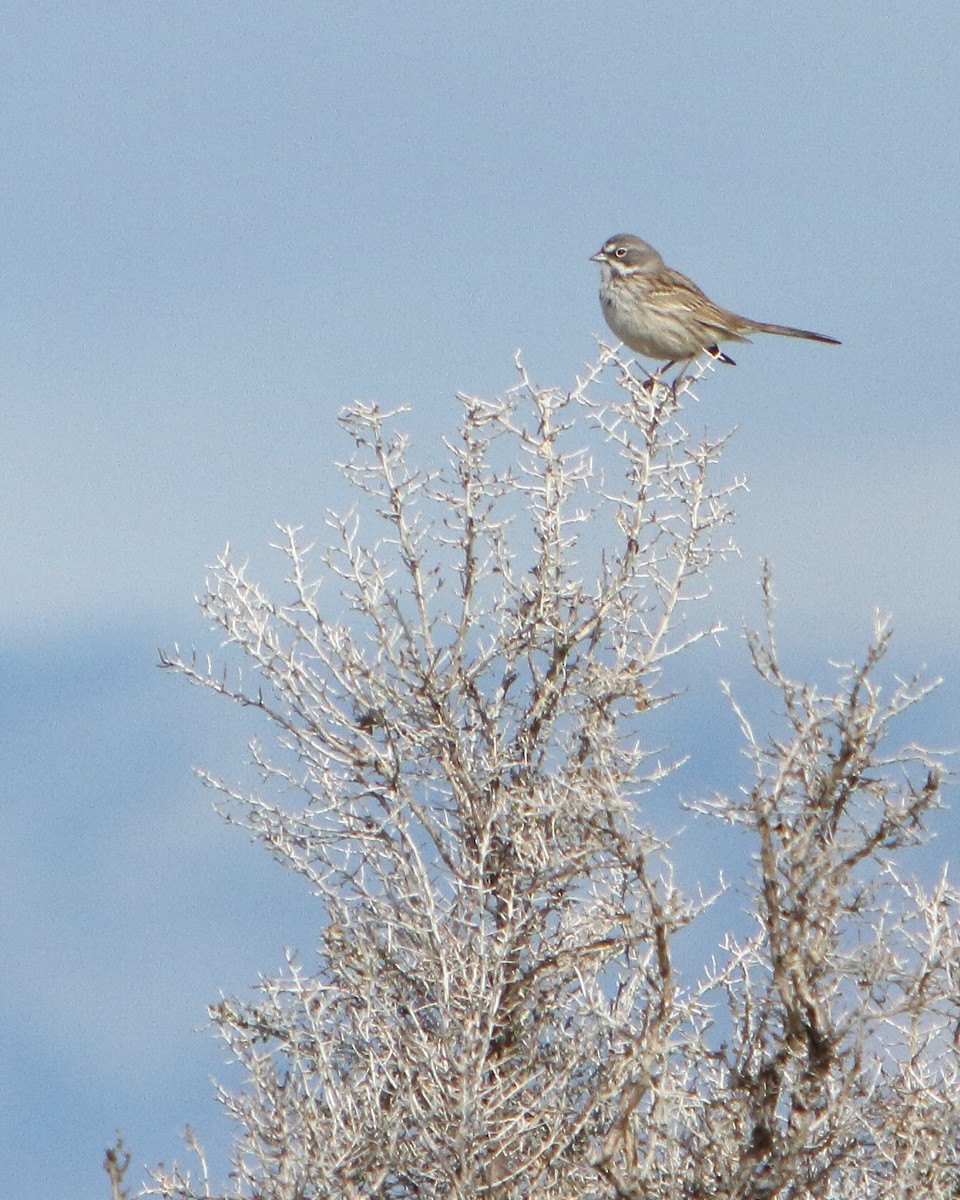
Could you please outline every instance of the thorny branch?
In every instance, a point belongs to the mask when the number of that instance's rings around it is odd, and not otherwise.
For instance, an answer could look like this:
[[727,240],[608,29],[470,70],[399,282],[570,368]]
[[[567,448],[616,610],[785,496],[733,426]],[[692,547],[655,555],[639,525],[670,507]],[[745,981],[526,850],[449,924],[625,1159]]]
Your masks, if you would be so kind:
[[[944,877],[930,894],[896,874],[894,855],[923,838],[941,786],[939,760],[918,748],[890,751],[891,724],[929,688],[917,681],[880,686],[890,631],[879,625],[863,663],[845,668],[832,695],[790,680],[776,654],[766,577],[766,631],[747,635],[754,668],[779,700],[782,729],[763,738],[733,697],[755,778],[741,794],[696,803],[697,810],[746,830],[757,850],[749,885],[753,932],[726,938],[698,984],[681,986],[674,939],[706,906],[680,894],[664,847],[642,820],[640,798],[670,777],[648,736],[648,713],[670,701],[669,661],[720,627],[695,619],[715,561],[730,553],[731,499],[743,482],[715,483],[726,438],[692,438],[683,420],[692,378],[675,393],[639,378],[608,348],[570,393],[536,387],[519,364],[520,385],[498,401],[462,395],[460,435],[446,440],[447,467],[419,471],[393,414],[357,405],[340,417],[355,452],[342,468],[358,504],[329,520],[330,544],[317,550],[283,527],[289,599],[272,602],[227,550],[218,561],[202,609],[227,644],[241,650],[255,683],[175,650],[163,665],[259,713],[276,744],[250,747],[260,787],[234,786],[205,774],[229,819],[245,823],[278,859],[307,878],[321,905],[319,962],[309,971],[292,955],[284,975],[262,980],[255,1002],[223,998],[211,1016],[246,1075],[243,1088],[218,1094],[239,1128],[229,1196],[310,1197],[618,1197],[626,1200],[957,1195],[959,899]],[[188,1198],[213,1194],[204,1161],[196,1181],[178,1166],[156,1170],[152,1193]]]

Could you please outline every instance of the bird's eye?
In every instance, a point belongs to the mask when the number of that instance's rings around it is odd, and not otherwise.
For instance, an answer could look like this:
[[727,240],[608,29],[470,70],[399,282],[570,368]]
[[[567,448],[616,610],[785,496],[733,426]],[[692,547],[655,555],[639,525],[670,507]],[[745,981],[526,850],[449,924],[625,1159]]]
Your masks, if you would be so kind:
[[620,259],[624,258],[626,253],[626,248],[622,246],[618,246],[615,251],[615,256]]

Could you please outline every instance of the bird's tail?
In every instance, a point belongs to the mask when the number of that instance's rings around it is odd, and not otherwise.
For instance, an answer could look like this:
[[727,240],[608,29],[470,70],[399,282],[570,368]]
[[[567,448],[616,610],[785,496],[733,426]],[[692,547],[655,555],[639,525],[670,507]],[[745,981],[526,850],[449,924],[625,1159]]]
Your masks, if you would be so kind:
[[841,345],[837,339],[815,332],[774,324],[751,322],[753,328],[760,332],[806,339],[829,344]]

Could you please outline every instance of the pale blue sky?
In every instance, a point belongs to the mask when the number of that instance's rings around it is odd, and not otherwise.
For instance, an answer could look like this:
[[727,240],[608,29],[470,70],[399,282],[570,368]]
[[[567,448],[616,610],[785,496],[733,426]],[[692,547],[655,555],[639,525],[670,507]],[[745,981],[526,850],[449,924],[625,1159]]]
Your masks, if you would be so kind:
[[[762,338],[703,386],[696,420],[716,431],[739,425],[727,466],[750,476],[737,533],[744,555],[718,578],[717,601],[732,630],[703,686],[742,668],[739,613],[755,614],[758,557],[772,557],[781,601],[781,643],[798,668],[859,651],[875,605],[896,613],[896,669],[927,664],[948,679],[914,732],[958,745],[958,417],[952,368],[957,345],[960,17],[957,4],[579,3],[225,3],[41,1],[6,12],[0,46],[3,244],[0,250],[2,437],[0,441],[0,689],[4,702],[0,931],[7,1003],[0,1053],[0,1194],[88,1200],[108,1194],[99,1160],[118,1124],[141,1163],[179,1155],[178,1129],[192,1122],[222,1163],[227,1139],[208,1084],[224,1055],[201,1027],[207,1003],[277,967],[284,943],[311,950],[316,918],[302,889],[215,817],[187,768],[199,763],[227,773],[240,761],[245,721],[155,669],[156,646],[204,638],[192,601],[209,563],[227,540],[264,565],[275,518],[320,531],[324,509],[344,498],[330,464],[347,453],[333,416],[355,398],[412,404],[410,427],[426,460],[456,418],[455,390],[494,393],[514,384],[512,357],[518,346],[537,381],[568,387],[601,327],[592,254],[610,233],[636,231],[723,304],[754,317],[817,329],[843,339],[842,349]],[[716,749],[732,779],[736,748]]]

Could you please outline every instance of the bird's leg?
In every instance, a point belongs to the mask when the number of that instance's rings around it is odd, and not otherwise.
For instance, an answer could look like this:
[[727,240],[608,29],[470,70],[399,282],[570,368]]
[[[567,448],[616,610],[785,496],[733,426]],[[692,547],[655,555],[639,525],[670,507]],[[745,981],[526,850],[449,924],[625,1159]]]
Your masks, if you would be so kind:
[[672,360],[650,374],[642,386],[644,390],[652,394],[654,390],[661,380],[661,376],[674,364],[675,360]]
[[660,374],[661,374],[660,370],[648,371],[646,367],[642,367],[643,370],[647,377],[644,386],[650,388],[654,386],[659,382]]
[[[690,360],[685,360],[679,370],[671,385],[671,392],[674,403],[678,402],[678,388],[680,383],[683,379],[686,369],[690,364]],[[664,371],[669,370],[672,366],[676,364],[677,360],[671,360],[661,369]]]

